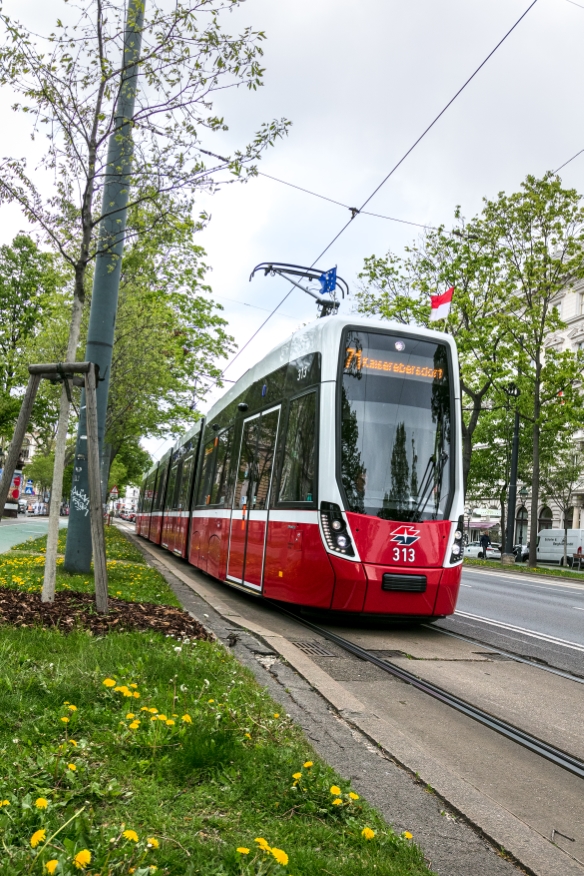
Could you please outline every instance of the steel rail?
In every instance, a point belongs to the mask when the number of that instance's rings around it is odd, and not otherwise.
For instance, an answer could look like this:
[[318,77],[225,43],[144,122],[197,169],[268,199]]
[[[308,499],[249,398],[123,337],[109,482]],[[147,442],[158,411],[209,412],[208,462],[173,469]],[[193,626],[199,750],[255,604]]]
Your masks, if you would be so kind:
[[580,684],[584,684],[584,677],[577,676],[570,672],[558,669],[545,663],[541,663],[536,660],[521,656],[509,651],[501,649],[489,643],[468,636],[462,633],[451,631],[437,625],[423,624],[424,628],[473,644],[479,647],[487,648],[488,650],[501,655],[513,661],[531,666],[532,668],[551,673]]
[[494,716],[437,686],[390,662],[380,658],[350,641],[291,612],[270,600],[266,600],[273,608],[295,620],[314,632],[356,656],[371,663],[386,672],[409,684],[428,695],[549,761],[578,777],[584,779],[584,762],[522,730]]

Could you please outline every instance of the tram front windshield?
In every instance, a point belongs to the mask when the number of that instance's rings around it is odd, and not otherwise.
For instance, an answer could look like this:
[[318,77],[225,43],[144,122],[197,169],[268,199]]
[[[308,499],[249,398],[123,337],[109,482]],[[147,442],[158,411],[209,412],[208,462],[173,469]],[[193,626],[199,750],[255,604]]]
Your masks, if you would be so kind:
[[350,328],[345,335],[341,350],[342,370],[340,409],[341,476],[348,510],[389,520],[412,522],[443,519],[449,510],[451,487],[451,405],[449,352],[447,346],[429,340]]

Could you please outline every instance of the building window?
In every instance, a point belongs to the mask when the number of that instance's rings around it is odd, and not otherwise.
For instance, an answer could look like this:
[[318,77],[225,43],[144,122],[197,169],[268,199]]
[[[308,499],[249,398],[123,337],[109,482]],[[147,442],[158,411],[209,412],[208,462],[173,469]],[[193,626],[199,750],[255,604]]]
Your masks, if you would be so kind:
[[540,531],[548,529],[552,529],[553,525],[553,515],[551,510],[547,506],[543,506],[540,512],[538,522],[539,524],[538,531]]
[[526,544],[527,538],[527,534],[528,514],[527,510],[523,505],[519,510],[516,516],[516,534],[515,543],[523,545]]

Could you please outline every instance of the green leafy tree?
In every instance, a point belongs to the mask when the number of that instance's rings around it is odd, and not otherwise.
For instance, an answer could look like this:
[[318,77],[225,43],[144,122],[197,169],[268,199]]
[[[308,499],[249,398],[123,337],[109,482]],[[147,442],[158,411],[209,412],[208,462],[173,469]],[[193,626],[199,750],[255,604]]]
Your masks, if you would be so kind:
[[563,522],[564,534],[564,550],[563,565],[567,566],[567,530],[573,526],[568,514],[572,510],[576,491],[581,489],[584,478],[583,466],[584,458],[568,437],[568,441],[557,441],[553,452],[545,455],[542,460],[541,475],[542,498],[546,501],[551,501],[558,509]]
[[540,469],[542,436],[573,432],[581,421],[582,411],[581,379],[584,362],[580,355],[553,345],[554,334],[564,328],[557,306],[559,293],[584,276],[584,213],[576,190],[563,188],[557,176],[546,174],[541,180],[529,175],[518,192],[508,196],[501,192],[495,201],[486,201],[482,215],[499,242],[501,279],[506,299],[504,322],[514,340],[519,372],[517,382],[522,391],[519,402],[522,419],[530,425],[532,448],[531,529],[529,563],[535,567],[537,556],[537,522],[540,493]]
[[[499,253],[496,240],[489,225],[479,218],[465,224],[458,208],[455,215],[456,225],[451,231],[443,228],[426,232],[422,240],[406,247],[403,259],[391,252],[382,257],[372,256],[365,260],[363,271],[359,275],[362,285],[357,294],[359,311],[402,323],[435,328],[454,335],[458,346],[463,398],[463,473],[465,492],[471,464],[473,437],[482,413],[489,405],[489,395],[497,381],[504,380],[512,367],[513,355],[509,348],[511,337],[501,314],[505,307],[505,291],[500,282],[499,271]],[[456,288],[450,314],[445,321],[430,323],[430,296],[451,286]]]
[[[193,243],[197,226],[186,210],[175,204],[168,207],[175,219],[148,236],[139,234],[127,250],[123,261],[112,365],[112,376],[106,423],[106,441],[110,445],[112,463],[127,442],[136,443],[140,437],[166,435],[182,431],[186,421],[194,422],[196,404],[205,394],[207,385],[221,374],[215,362],[232,348],[232,339],[225,331],[226,322],[220,314],[221,308],[212,300],[210,288],[205,281],[207,269],[202,248]],[[134,210],[130,225],[148,222],[149,206]]]
[[56,270],[54,255],[42,251],[30,236],[20,232],[10,245],[0,245],[0,436],[5,437],[11,434],[20,406],[22,391],[28,379],[27,366],[27,353],[29,346],[43,326],[50,320],[57,292],[64,279]]

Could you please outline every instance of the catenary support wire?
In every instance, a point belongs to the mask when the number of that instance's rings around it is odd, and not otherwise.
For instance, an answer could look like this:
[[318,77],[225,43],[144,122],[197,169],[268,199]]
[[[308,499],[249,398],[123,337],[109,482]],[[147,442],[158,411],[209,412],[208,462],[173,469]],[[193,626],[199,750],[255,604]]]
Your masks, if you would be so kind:
[[[363,203],[360,208],[352,210],[351,217],[327,245],[324,249],[314,260],[311,265],[312,268],[328,251],[373,198],[426,136],[492,57],[536,4],[539,0],[533,0],[530,4],[474,71],[424,130]],[[258,328],[224,368],[218,380],[220,379],[255,338],[271,318],[288,298],[294,289],[293,285]]]

